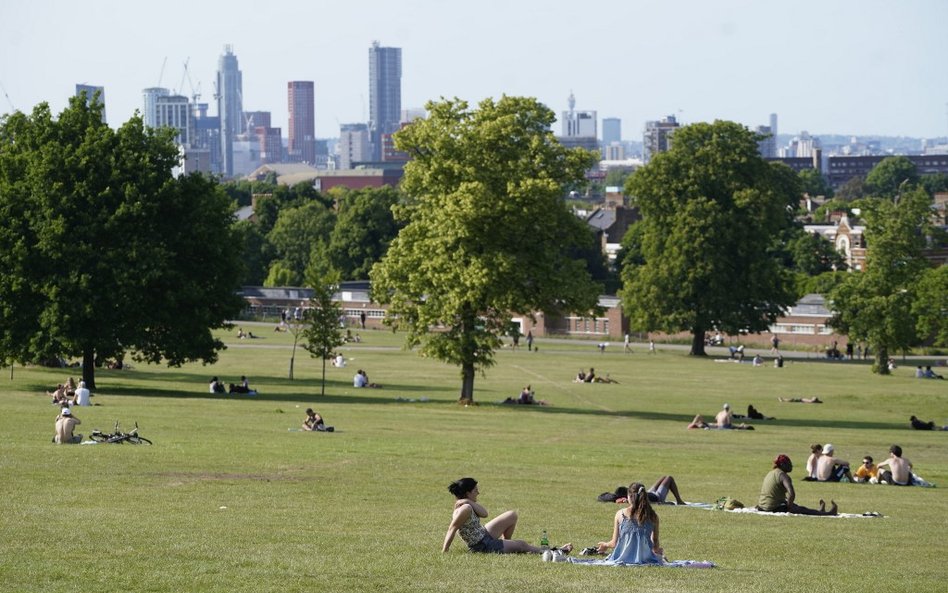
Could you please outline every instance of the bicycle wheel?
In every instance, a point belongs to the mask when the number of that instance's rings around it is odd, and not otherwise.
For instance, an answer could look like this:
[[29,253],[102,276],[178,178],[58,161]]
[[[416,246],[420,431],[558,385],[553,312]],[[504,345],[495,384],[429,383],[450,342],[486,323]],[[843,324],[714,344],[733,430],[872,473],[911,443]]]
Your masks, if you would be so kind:
[[153,443],[149,439],[135,435],[136,436],[129,436],[127,440],[132,444],[145,444],[150,445]]

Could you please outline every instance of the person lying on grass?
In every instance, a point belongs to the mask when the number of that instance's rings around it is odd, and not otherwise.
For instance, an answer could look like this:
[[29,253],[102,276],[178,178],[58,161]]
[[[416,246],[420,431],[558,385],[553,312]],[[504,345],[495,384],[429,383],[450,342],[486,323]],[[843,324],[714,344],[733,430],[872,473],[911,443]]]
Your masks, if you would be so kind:
[[[447,553],[456,534],[468,545],[469,551],[480,553],[523,553],[542,554],[545,550],[531,545],[524,541],[511,539],[519,517],[515,511],[506,511],[482,526],[479,518],[487,518],[488,511],[477,501],[479,494],[477,481],[469,477],[464,477],[450,484],[447,489],[456,497],[452,519],[443,542],[442,553]],[[571,544],[566,544],[558,548],[567,554],[572,548]]]

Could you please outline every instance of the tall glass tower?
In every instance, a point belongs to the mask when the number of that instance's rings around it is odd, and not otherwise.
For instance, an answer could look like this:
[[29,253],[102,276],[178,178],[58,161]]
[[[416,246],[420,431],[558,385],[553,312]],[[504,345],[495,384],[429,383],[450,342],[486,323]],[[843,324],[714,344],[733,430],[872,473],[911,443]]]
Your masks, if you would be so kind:
[[369,50],[369,96],[370,108],[369,133],[372,146],[372,158],[376,161],[381,160],[382,146],[382,136],[397,131],[400,123],[401,109],[401,48],[380,47],[379,41],[374,41]]
[[288,146],[289,156],[291,160],[315,165],[316,155],[314,81],[289,81],[288,86],[288,110],[289,115]]
[[216,98],[218,102],[218,113],[220,118],[221,164],[222,172],[226,178],[233,176],[233,142],[236,135],[244,131],[241,126],[243,109],[242,104],[242,74],[238,66],[238,61],[232,50],[232,45],[225,45],[224,52],[219,59],[216,86]]

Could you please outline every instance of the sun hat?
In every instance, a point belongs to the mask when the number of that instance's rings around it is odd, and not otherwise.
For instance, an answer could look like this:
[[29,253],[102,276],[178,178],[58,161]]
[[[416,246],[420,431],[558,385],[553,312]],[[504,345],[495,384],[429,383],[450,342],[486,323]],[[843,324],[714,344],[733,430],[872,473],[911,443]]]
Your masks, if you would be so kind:
[[71,415],[71,410],[68,408],[64,408],[61,410],[61,414],[65,416]]
[[834,447],[832,444],[828,443],[823,447],[822,452],[822,454],[827,455],[832,454],[834,451]]
[[729,403],[724,403],[723,408],[725,410],[730,408]]

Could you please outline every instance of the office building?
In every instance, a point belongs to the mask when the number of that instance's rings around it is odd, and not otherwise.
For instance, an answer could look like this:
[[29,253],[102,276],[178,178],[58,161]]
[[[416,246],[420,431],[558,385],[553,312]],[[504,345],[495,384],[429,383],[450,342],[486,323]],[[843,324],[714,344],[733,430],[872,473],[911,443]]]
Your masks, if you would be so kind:
[[399,128],[401,112],[401,48],[382,47],[376,40],[369,49],[369,133],[372,146],[372,160],[381,161],[382,151],[382,136],[393,133]]
[[103,123],[107,123],[105,104],[105,92],[104,87],[84,84],[76,84],[75,89],[75,96],[81,96],[84,91],[85,93],[87,105],[96,97],[96,93],[99,92],[98,101],[102,107],[101,117]]
[[372,157],[368,126],[363,123],[354,123],[350,124],[341,124],[340,129],[340,135],[338,148],[339,154],[339,170],[353,169],[355,164],[370,161]]
[[170,90],[166,88],[157,87],[143,89],[143,106],[142,117],[144,125],[153,128],[158,127],[157,120],[157,102],[160,97],[165,97],[170,95]]
[[758,142],[758,150],[761,156],[766,159],[773,159],[777,157],[776,139],[772,133],[770,126],[758,126],[755,131],[761,138]]
[[646,163],[655,155],[666,151],[671,147],[672,137],[679,124],[674,115],[670,115],[658,121],[647,121],[643,137],[643,159]]
[[189,147],[192,132],[190,103],[188,97],[180,95],[165,95],[156,97],[154,119],[156,128],[169,127],[176,130],[175,142],[180,146]]
[[289,81],[288,86],[288,112],[289,116],[287,160],[291,162],[300,162],[315,165],[316,157],[315,122],[315,106],[314,81]]
[[615,143],[621,143],[621,118],[610,117],[602,119],[602,142],[603,146],[609,146]]
[[216,85],[216,96],[218,103],[218,115],[220,119],[221,167],[221,173],[226,177],[232,177],[234,173],[233,143],[237,135],[244,131],[242,97],[242,73],[239,69],[237,57],[233,54],[232,46],[228,44],[224,49],[224,54],[219,57]]
[[568,101],[569,110],[561,113],[562,135],[558,137],[560,143],[569,148],[580,147],[589,150],[599,152],[597,111],[579,111],[575,109],[576,100],[574,95],[571,91]]

